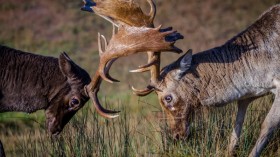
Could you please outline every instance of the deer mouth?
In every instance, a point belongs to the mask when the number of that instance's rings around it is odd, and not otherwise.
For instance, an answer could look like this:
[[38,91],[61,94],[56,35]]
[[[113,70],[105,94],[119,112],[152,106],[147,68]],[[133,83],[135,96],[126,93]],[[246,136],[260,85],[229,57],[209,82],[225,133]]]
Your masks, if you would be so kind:
[[55,137],[59,135],[62,131],[62,129],[58,128],[53,129],[55,128],[50,128],[52,129],[48,129],[51,134],[51,136]]
[[52,132],[52,137],[57,137],[61,132],[62,131],[57,131],[53,133]]

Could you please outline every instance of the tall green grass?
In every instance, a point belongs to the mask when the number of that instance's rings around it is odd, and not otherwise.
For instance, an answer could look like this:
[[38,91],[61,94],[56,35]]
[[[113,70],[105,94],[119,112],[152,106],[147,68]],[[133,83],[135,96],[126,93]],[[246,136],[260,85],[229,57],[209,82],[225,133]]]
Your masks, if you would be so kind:
[[[185,141],[174,142],[170,137],[166,120],[159,109],[153,108],[147,109],[148,104],[139,99],[138,104],[138,113],[132,112],[121,104],[115,103],[114,106],[118,106],[122,111],[119,118],[108,120],[97,115],[90,103],[74,117],[59,137],[52,137],[47,134],[43,126],[43,121],[38,123],[36,122],[31,126],[22,125],[15,128],[9,126],[0,131],[0,137],[4,145],[7,156],[49,156],[53,157],[70,156],[80,157],[89,156],[99,157],[126,156],[173,156],[178,157],[189,156],[194,157],[227,156],[227,147],[235,119],[236,111],[236,104],[234,103],[222,108],[213,108],[198,110],[193,118],[194,121],[191,126],[191,136]],[[271,105],[272,96],[267,96],[264,98],[259,99],[249,107],[237,151],[237,156],[247,156],[254,145],[258,136],[261,124],[265,116]],[[279,156],[280,153],[278,149],[280,145],[279,140],[280,133],[276,132],[269,144],[263,152],[263,156]]]

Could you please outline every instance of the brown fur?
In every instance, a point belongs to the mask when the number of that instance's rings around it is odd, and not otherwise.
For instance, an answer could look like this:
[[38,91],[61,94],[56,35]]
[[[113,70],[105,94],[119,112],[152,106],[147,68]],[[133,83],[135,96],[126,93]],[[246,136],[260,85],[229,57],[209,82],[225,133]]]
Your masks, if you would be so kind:
[[[29,53],[3,46],[0,46],[0,112],[25,112],[30,113],[44,109],[46,114],[46,125],[49,131],[53,134],[59,134],[63,128],[79,109],[82,108],[89,98],[85,93],[84,88],[91,80],[87,72],[74,63],[65,53],[60,55],[59,59],[57,58],[42,56]],[[74,99],[78,101],[78,104],[71,104]]]

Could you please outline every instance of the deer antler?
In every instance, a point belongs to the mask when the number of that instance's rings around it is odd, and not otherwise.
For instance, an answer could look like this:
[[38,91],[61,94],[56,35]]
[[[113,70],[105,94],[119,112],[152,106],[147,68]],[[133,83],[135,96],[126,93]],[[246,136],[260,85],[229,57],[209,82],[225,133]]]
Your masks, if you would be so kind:
[[[152,84],[157,84],[159,80],[160,74],[159,67],[160,69],[160,51],[169,51],[178,53],[183,52],[173,45],[178,40],[183,38],[183,36],[175,31],[170,27],[161,30],[161,26],[154,28],[153,20],[154,20],[156,12],[156,7],[152,0],[147,0],[151,7],[150,13],[148,15],[144,14],[140,7],[134,1],[116,0],[96,0],[94,3],[90,0],[84,0],[85,4],[82,10],[92,12],[94,12],[100,16],[111,22],[119,28],[118,33],[114,33],[109,43],[107,41],[105,37],[99,34],[98,37],[100,60],[98,69],[91,82],[87,87],[87,91],[94,102],[94,104],[100,114],[106,117],[113,118],[117,115],[111,115],[117,113],[117,111],[112,111],[102,108],[97,98],[97,94],[101,83],[101,78],[111,83],[119,81],[109,76],[109,70],[114,61],[119,57],[126,56],[141,52],[148,52],[148,64],[141,66],[137,70],[133,70],[130,72],[138,72],[151,71],[151,84],[144,90],[137,90],[132,87],[135,93],[142,96],[149,94],[154,90],[159,90]],[[104,40],[105,50],[102,50],[101,41]],[[114,31],[115,27],[113,27]]]
[[[159,29],[162,27],[152,28],[140,27],[120,26],[118,33],[112,36],[112,38],[109,43],[105,48],[105,51],[100,50],[100,62],[99,66],[98,71],[101,77],[105,80],[111,83],[118,81],[112,78],[109,74],[109,70],[113,62],[118,58],[124,56],[128,56],[136,53],[150,51],[169,51],[177,53],[183,52],[178,48],[173,45],[177,40],[182,39],[182,35],[173,30]],[[102,45],[100,41],[101,41],[100,37],[102,37],[100,34],[99,37],[99,45]],[[103,37],[104,42],[106,43],[108,41]]]
[[[131,0],[130,1],[120,0],[107,0],[99,1],[101,0],[96,0],[96,2],[92,2],[89,0],[85,0],[85,4],[82,10],[87,11],[94,12],[98,15],[111,22],[116,26],[123,25],[133,26],[140,27],[148,27],[153,28],[154,26],[153,22],[156,14],[156,7],[155,3],[151,0],[147,0],[151,8],[148,15],[144,14],[142,10],[137,3]],[[138,90],[132,87],[132,89],[136,95],[142,96],[146,95],[150,93],[154,90],[156,90],[155,85],[159,83],[160,77],[160,52],[154,51],[148,51],[148,63],[145,65],[139,66],[139,69],[129,71],[132,72],[143,72],[150,71],[151,75],[151,81],[150,85],[148,85],[146,89],[142,90]],[[172,27],[160,30],[164,32],[167,31],[171,31]],[[184,36],[179,36],[181,40]],[[111,81],[107,79],[107,81],[113,82]]]
[[[109,118],[113,118],[119,115],[115,115],[118,111],[107,110],[103,108],[98,100],[97,95],[102,79],[112,83],[113,82],[118,81],[109,75],[109,70],[114,61],[120,57],[125,56],[131,55],[136,53],[150,51],[169,51],[177,53],[181,53],[183,51],[173,45],[177,40],[182,38],[182,35],[173,30],[159,29],[162,27],[152,28],[140,27],[120,26],[118,33],[114,34],[108,44],[106,38],[99,34],[98,39],[100,61],[98,69],[92,79],[91,83],[87,86],[86,90],[88,94],[93,101],[95,107],[100,115]],[[102,48],[102,38],[104,42],[104,51]]]
[[85,90],[88,95],[93,102],[93,104],[97,111],[100,115],[106,118],[114,118],[118,117],[117,113],[121,112],[119,111],[114,111],[108,110],[104,108],[103,108],[98,99],[98,97],[97,95],[100,88],[101,83],[102,81],[101,77],[100,77],[98,72],[96,72],[90,84],[86,86],[86,88]]
[[111,22],[117,26],[122,25],[126,25],[139,27],[144,26],[149,27],[153,27],[153,21],[155,17],[156,11],[155,4],[151,1],[153,0],[147,0],[149,4],[151,7],[151,9],[148,15],[144,14],[142,10],[139,6],[138,4],[131,0],[96,0],[93,2],[90,0],[83,0],[85,4],[81,9],[81,10],[91,12],[93,12],[107,20]]

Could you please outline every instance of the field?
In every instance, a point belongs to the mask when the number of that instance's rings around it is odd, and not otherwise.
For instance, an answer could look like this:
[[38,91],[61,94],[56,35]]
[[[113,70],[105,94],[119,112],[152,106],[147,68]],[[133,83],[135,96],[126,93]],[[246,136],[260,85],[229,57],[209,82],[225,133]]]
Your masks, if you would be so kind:
[[[47,133],[44,124],[44,112],[40,111],[32,114],[16,113],[0,113],[0,138],[4,145],[7,157],[24,156],[28,157],[33,156],[99,156],[142,156],[167,156],[174,157],[189,156],[194,157],[227,156],[226,151],[236,114],[236,102],[222,108],[204,108],[196,113],[193,118],[195,122],[191,125],[191,136],[188,140],[175,143],[170,139],[165,121],[165,117],[154,94],[143,98],[133,95],[130,89],[131,85],[141,88],[147,86],[149,79],[148,73],[142,74],[129,74],[129,70],[146,63],[146,55],[140,54],[119,59],[110,71],[111,75],[121,81],[120,83],[110,84],[104,82],[99,93],[100,99],[105,106],[122,111],[119,118],[107,120],[97,115],[90,102],[76,115],[66,127],[60,136],[52,139]],[[70,1],[62,0],[58,1],[52,0],[45,1],[31,0],[0,0],[0,44],[39,54],[57,57],[63,51],[67,52],[72,59],[92,75],[96,69],[99,61],[97,41],[97,33],[100,32],[109,38],[111,34],[112,25],[91,13],[79,11],[83,1]],[[274,4],[280,3],[276,0],[246,0],[211,0],[207,1],[195,0],[178,0],[174,1],[164,0],[155,0],[158,8],[156,20],[156,25],[163,24],[164,27],[172,26],[184,35],[185,39],[178,42],[177,46],[186,51],[191,47],[195,53],[222,44],[254,22],[264,11]],[[260,126],[273,101],[273,96],[269,95],[255,101],[249,108],[237,152],[238,156],[247,156],[254,144],[259,133]],[[269,144],[263,152],[262,156],[280,156],[280,133],[276,132]],[[162,66],[169,64],[180,56],[165,52],[162,56]],[[139,0],[143,8],[148,8],[145,1]]]

